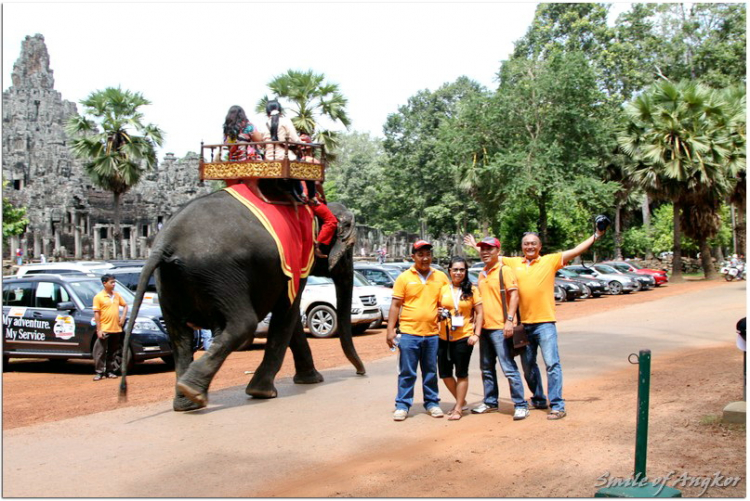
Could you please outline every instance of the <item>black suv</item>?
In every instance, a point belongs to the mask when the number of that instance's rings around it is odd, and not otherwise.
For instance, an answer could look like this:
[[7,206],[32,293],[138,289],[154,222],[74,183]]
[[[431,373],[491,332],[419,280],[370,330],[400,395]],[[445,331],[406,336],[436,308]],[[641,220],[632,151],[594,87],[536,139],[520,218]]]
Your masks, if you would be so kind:
[[[3,362],[6,369],[9,358],[45,358],[54,360],[81,359],[92,359],[93,344],[96,338],[93,305],[94,296],[103,289],[100,278],[81,275],[47,275],[28,276],[21,278],[4,278],[3,283]],[[171,346],[165,328],[160,308],[142,304],[130,339],[131,363],[161,357],[169,366],[174,364]],[[135,296],[118,281],[115,289],[131,307]]]

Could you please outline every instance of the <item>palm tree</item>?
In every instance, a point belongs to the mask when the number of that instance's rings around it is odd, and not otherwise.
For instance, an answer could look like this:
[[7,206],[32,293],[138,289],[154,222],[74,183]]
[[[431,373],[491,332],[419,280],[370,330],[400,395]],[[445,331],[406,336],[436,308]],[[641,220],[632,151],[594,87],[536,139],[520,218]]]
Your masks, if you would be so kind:
[[103,90],[93,92],[80,103],[84,106],[84,114],[71,117],[66,126],[66,132],[72,137],[70,148],[74,155],[87,161],[84,167],[94,184],[114,194],[114,239],[116,243],[115,257],[119,257],[121,250],[120,213],[121,196],[138,183],[143,173],[157,164],[155,147],[163,145],[163,133],[156,125],[142,123],[143,114],[139,111],[139,107],[151,104],[141,93],[109,87]]
[[629,169],[630,179],[654,197],[672,201],[674,205],[674,260],[673,279],[681,280],[681,259],[680,230],[682,222],[689,234],[700,243],[704,273],[708,279],[715,275],[707,240],[716,234],[719,201],[727,196],[730,184],[727,180],[728,173],[736,168],[729,161],[745,154],[736,152],[736,146],[731,140],[726,101],[719,92],[690,81],[676,83],[665,81],[656,84],[626,106],[625,111],[628,120],[618,135],[618,143],[621,149],[636,162]]
[[[298,131],[309,134],[314,141],[324,143],[327,152],[332,152],[338,143],[336,132],[322,126],[321,120],[342,124],[348,129],[351,123],[346,111],[347,100],[340,91],[338,85],[326,82],[324,74],[317,74],[310,70],[306,71],[288,70],[287,73],[277,76],[271,80],[268,85],[269,89],[279,98],[286,101],[285,109],[289,109],[293,114],[290,118]],[[258,103],[256,107],[256,112],[264,114],[268,96],[264,96]]]

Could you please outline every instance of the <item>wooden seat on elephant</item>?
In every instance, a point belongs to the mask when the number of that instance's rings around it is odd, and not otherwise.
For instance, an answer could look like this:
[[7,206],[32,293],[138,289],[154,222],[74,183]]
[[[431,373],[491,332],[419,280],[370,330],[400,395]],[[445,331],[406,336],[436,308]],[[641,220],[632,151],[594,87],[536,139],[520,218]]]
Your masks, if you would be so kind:
[[[207,145],[201,144],[201,151],[199,163],[199,177],[201,181],[208,180],[278,179],[289,179],[318,181],[322,183],[325,179],[326,157],[324,146],[320,143],[299,143],[271,141],[267,142],[242,142]],[[262,152],[268,152],[267,158],[263,157]],[[242,154],[243,149],[252,154]],[[262,153],[252,155],[253,151]]]

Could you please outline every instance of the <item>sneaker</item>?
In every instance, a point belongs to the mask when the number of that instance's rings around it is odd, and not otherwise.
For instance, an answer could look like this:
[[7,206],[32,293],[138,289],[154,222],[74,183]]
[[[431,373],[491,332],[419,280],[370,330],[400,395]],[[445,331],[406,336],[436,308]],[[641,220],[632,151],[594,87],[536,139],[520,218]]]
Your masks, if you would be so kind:
[[444,414],[441,408],[437,406],[434,406],[427,410],[431,417],[436,418],[440,418],[444,417]]
[[109,378],[117,378],[118,376],[116,374],[112,373],[108,373],[106,377]]
[[514,413],[513,420],[522,420],[526,418],[530,415],[530,411],[528,409],[518,407],[520,408],[516,408]]
[[408,414],[408,411],[404,409],[396,409],[393,415],[393,420],[396,421],[401,421],[405,420]]
[[498,411],[498,407],[491,407],[484,403],[483,403],[470,411],[475,414],[482,414],[486,413],[497,412]]
[[94,381],[98,381],[103,379],[106,377],[102,374],[96,374],[93,379]]

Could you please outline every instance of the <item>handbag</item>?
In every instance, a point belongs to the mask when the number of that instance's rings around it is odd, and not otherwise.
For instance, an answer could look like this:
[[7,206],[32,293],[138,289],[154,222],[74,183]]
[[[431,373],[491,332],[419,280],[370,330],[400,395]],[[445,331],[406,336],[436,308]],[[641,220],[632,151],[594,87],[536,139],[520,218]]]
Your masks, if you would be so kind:
[[[520,315],[520,311],[518,311],[518,324],[514,326],[512,338],[508,338],[505,340],[508,346],[508,351],[513,358],[521,354],[529,343],[525,328],[521,322]],[[507,310],[506,293],[502,271],[503,266],[499,271],[500,294],[503,314],[506,319],[508,315]]]

